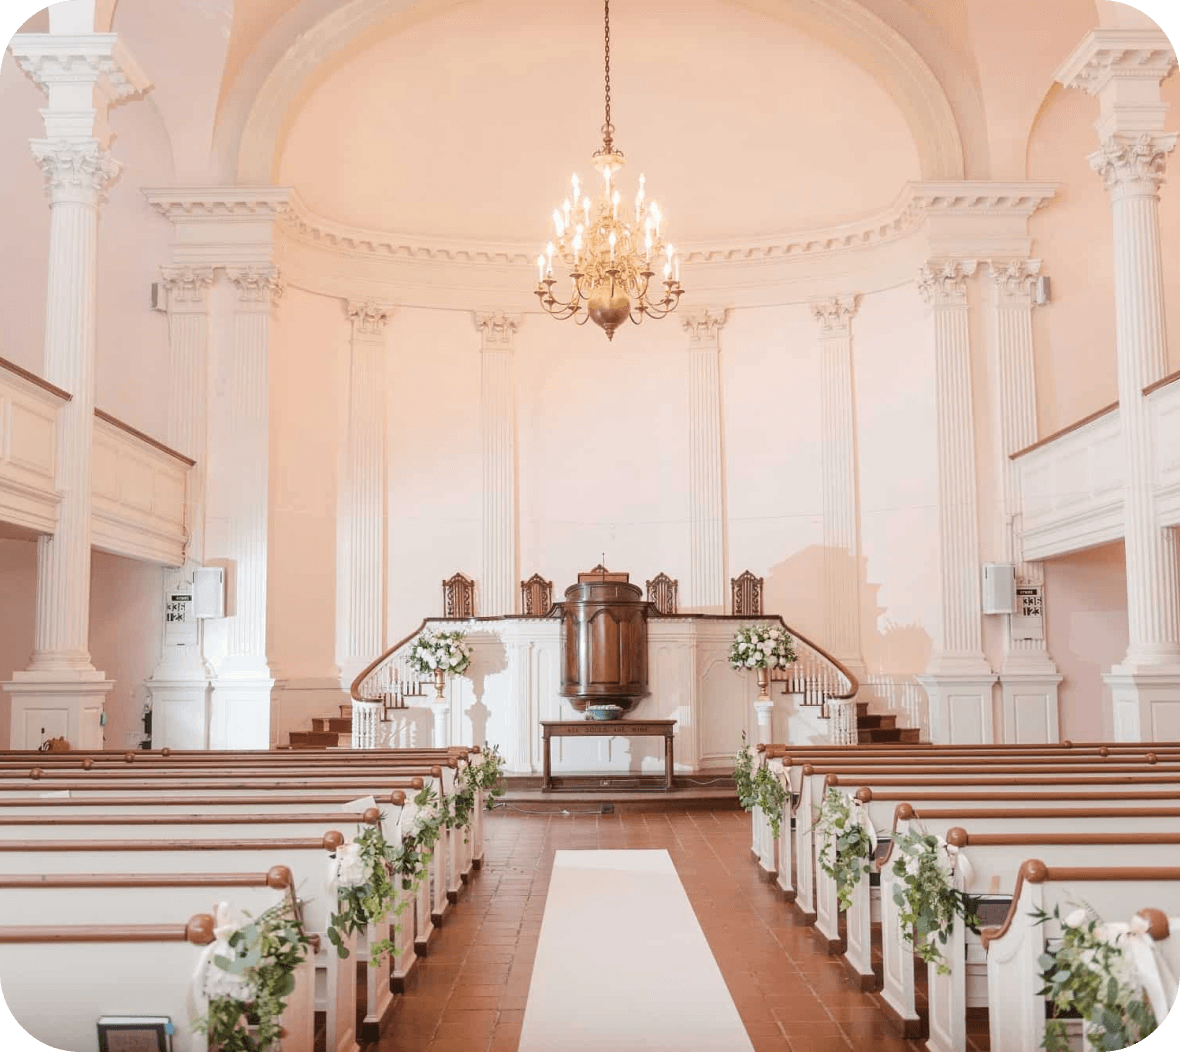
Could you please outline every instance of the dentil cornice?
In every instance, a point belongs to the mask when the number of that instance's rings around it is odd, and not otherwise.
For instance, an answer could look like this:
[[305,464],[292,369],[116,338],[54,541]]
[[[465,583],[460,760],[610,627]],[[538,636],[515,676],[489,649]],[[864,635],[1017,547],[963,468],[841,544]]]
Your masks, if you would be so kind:
[[168,294],[168,309],[204,308],[208,291],[215,279],[214,267],[170,266],[162,266],[161,271],[164,284]]
[[727,321],[730,313],[729,308],[696,308],[681,311],[683,328],[689,334],[692,349],[711,349],[716,348],[720,331]]
[[853,293],[811,302],[811,313],[820,326],[822,337],[847,337],[850,333],[851,319],[858,307],[859,297]]
[[1001,306],[1024,307],[1031,308],[1034,304],[1033,291],[1042,266],[1042,261],[1038,259],[1019,259],[1003,260],[993,259],[988,261],[989,271],[993,279],[997,296],[997,301]]
[[107,192],[122,168],[95,139],[57,138],[31,141],[31,150],[45,177],[46,189],[51,201],[96,205],[106,200]]
[[919,291],[928,304],[938,307],[961,306],[966,304],[966,286],[967,278],[974,274],[977,268],[977,260],[948,260],[930,260],[920,268],[917,282]]
[[42,34],[16,34],[8,48],[20,67],[47,95],[56,84],[95,84],[112,105],[141,96],[151,87],[151,82],[115,33],[71,35],[46,33]]
[[346,306],[347,313],[352,323],[354,337],[360,336],[379,337],[382,333],[391,313],[388,309],[370,301],[348,300]]
[[274,266],[247,266],[243,267],[226,267],[226,276],[237,290],[240,304],[277,305],[280,299],[285,286],[278,268]]
[[1177,55],[1163,31],[1148,29],[1110,29],[1098,28],[1089,32],[1056,72],[1055,79],[1068,88],[1076,88],[1096,96],[1114,79],[1150,79],[1158,82],[1171,74],[1177,68]]
[[496,312],[474,312],[474,323],[481,336],[481,350],[486,351],[509,351],[513,350],[515,335],[521,323],[521,315]]
[[1168,155],[1175,148],[1178,136],[1174,134],[1155,134],[1145,133],[1132,140],[1119,136],[1112,136],[1104,141],[1100,149],[1089,157],[1091,168],[1101,176],[1107,189],[1115,193],[1156,194],[1163,183]]

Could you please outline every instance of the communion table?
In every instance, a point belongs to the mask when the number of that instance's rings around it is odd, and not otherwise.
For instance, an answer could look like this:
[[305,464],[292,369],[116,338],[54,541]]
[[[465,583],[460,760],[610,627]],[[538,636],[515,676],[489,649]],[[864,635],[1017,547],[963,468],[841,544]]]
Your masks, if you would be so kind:
[[[574,791],[588,787],[583,784],[555,785],[552,773],[551,742],[553,737],[663,737],[665,766],[663,778],[654,780],[650,777],[624,778],[617,775],[609,777],[595,777],[593,787],[627,788],[667,791],[671,789],[674,769],[673,744],[676,720],[629,720],[625,719],[609,720],[586,719],[582,720],[542,720],[543,753],[543,776],[541,788],[545,791]],[[637,785],[624,785],[624,781],[641,783]]]

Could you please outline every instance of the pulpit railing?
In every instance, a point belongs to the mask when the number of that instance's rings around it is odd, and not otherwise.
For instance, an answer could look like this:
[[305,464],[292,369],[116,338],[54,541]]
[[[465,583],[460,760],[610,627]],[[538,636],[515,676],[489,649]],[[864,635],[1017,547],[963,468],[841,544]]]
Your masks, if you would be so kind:
[[[350,686],[353,705],[353,748],[373,747],[380,730],[377,724],[391,715],[389,711],[414,705],[425,706],[433,694],[433,683],[412,670],[409,664],[409,651],[422,631],[429,627],[442,629],[515,619],[511,614],[506,617],[457,618],[437,617],[424,619],[417,629],[390,648],[360,673]],[[702,619],[733,621],[735,629],[739,623],[776,622],[791,636],[797,660],[785,669],[771,670],[770,681],[783,683],[785,693],[797,696],[801,705],[820,708],[821,718],[837,717],[841,739],[855,741],[856,722],[854,698],[860,688],[857,676],[832,655],[790,626],[778,615],[747,617],[728,615],[678,614],[667,619],[683,620]],[[559,616],[561,605],[555,604],[548,616]],[[654,621],[664,619],[653,612],[648,618]],[[841,703],[837,714],[833,703]],[[366,707],[358,712],[358,703]]]

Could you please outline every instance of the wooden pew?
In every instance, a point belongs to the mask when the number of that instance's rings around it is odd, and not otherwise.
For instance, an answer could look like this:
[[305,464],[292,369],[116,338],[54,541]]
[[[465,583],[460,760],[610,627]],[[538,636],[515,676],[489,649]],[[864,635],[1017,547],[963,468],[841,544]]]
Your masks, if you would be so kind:
[[[208,914],[197,914],[184,923],[156,924],[103,924],[0,927],[0,972],[5,1000],[17,1021],[34,1037],[56,1048],[82,1050],[96,1047],[96,1020],[105,1015],[153,1015],[170,1017],[175,1027],[173,1052],[203,1052],[204,1036],[192,1034],[192,1025],[202,1009],[190,1000],[190,988],[202,948],[213,942],[214,918]],[[281,1052],[313,1052],[314,983],[310,958],[296,971],[296,986],[281,1020],[285,1032]],[[63,989],[63,959],[76,981]]]
[[[1173,865],[1074,865],[1033,858],[1020,863],[1013,900],[1004,925],[984,929],[981,939],[987,952],[990,1052],[1025,1052],[1042,1046],[1045,1027],[1044,999],[1036,995],[1040,988],[1038,959],[1052,941],[1060,938],[1060,927],[1053,921],[1039,926],[1029,915],[1040,908],[1050,913],[1058,906],[1065,917],[1079,900],[1087,902],[1101,919],[1109,921],[1126,918],[1135,901],[1150,900],[1158,912],[1174,917],[1180,916],[1180,867]],[[1168,950],[1168,960],[1180,959],[1175,947]],[[1168,936],[1157,924],[1156,935]]]

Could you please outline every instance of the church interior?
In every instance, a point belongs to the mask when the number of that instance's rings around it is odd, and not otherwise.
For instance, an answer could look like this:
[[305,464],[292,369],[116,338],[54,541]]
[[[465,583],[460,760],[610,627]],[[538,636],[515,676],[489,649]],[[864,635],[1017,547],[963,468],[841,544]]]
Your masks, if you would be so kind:
[[0,71],[0,699],[0,1025],[5,1047],[94,1052],[918,1052],[1079,1052],[1161,1042],[1180,989],[1180,193],[1166,179],[1180,128],[1176,45],[1146,13],[1115,0],[59,0],[13,20]]

